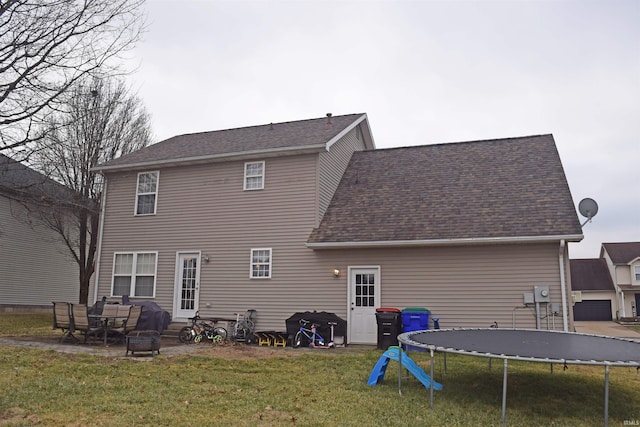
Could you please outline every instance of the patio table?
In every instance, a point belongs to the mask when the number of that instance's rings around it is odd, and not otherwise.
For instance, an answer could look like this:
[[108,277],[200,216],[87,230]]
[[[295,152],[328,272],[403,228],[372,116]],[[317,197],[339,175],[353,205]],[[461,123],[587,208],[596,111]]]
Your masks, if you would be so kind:
[[109,330],[113,330],[118,329],[110,325],[114,324],[118,320],[124,320],[128,319],[129,315],[115,315],[93,314],[89,314],[88,317],[90,319],[99,319],[101,325],[103,330],[104,342],[104,346],[107,347],[107,338]]

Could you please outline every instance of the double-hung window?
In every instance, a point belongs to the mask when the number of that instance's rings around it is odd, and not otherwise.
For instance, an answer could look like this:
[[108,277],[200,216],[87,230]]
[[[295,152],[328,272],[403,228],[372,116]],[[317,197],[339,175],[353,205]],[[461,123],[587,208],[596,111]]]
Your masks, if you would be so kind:
[[266,279],[271,278],[272,254],[272,250],[269,248],[263,248],[259,249],[251,249],[251,255],[250,278],[255,279]]
[[244,190],[259,190],[264,189],[265,163],[264,160],[259,162],[249,162],[245,163],[244,170]]
[[136,205],[136,215],[148,215],[156,213],[157,199],[158,186],[159,172],[155,171],[156,172],[144,172],[138,174],[137,184]]
[[640,265],[636,265],[635,267],[634,265],[634,281],[638,284],[640,284]]
[[155,292],[157,257],[157,252],[133,252],[129,253],[114,253],[112,296],[128,295],[138,297],[155,297]]

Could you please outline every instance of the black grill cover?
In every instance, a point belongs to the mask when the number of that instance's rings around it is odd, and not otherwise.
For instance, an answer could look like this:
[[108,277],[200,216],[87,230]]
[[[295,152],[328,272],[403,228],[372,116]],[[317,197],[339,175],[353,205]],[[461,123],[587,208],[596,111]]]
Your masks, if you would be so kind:
[[154,330],[160,333],[167,329],[171,319],[171,315],[160,307],[154,301],[140,301],[138,302],[133,302],[133,305],[138,305],[142,306],[142,310],[136,329],[139,330]]
[[290,337],[293,337],[300,327],[300,320],[303,319],[318,324],[318,331],[327,341],[331,336],[331,331],[328,322],[334,322],[338,324],[334,328],[334,337],[339,336],[346,337],[346,330],[347,322],[333,313],[323,312],[317,312],[300,312],[293,314],[290,318],[286,319],[286,330]]

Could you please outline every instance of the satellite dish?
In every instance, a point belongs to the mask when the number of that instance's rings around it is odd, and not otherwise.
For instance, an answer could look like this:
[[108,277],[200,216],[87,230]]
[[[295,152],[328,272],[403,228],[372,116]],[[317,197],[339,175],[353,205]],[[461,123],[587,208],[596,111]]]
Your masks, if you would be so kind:
[[578,209],[581,215],[588,219],[581,225],[584,226],[587,222],[591,222],[591,219],[597,214],[598,210],[598,206],[595,200],[589,198],[585,198],[581,200],[578,206]]

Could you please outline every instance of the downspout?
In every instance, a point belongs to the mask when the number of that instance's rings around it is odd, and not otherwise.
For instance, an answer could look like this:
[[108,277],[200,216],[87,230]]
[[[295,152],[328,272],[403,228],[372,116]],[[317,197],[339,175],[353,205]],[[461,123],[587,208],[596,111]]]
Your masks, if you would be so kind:
[[104,182],[102,196],[102,203],[100,215],[99,232],[98,236],[97,255],[95,273],[94,297],[93,301],[94,305],[98,299],[98,291],[100,268],[101,252],[102,246],[104,223],[106,203],[107,183],[106,177],[103,176]]
[[567,301],[566,287],[565,274],[564,257],[565,247],[565,240],[560,240],[559,256],[560,276],[561,294],[562,302],[563,328],[564,332],[568,332],[568,324]]

